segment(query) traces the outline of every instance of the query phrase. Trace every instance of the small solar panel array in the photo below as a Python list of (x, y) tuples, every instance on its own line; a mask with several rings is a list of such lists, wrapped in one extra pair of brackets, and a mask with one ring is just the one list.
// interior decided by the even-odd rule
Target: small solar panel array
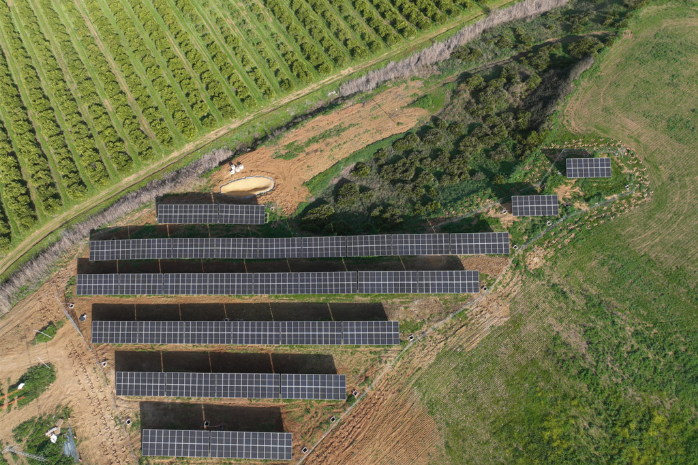
[(157, 219), (159, 224), (241, 224), (256, 225), (265, 223), (265, 205), (206, 204), (157, 204)]
[(148, 456), (219, 458), (269, 460), (292, 460), (292, 434), (275, 432), (251, 432), (215, 431), (143, 429), (142, 434), (142, 455)]
[(477, 271), (458, 270), (460, 271), (387, 271), (365, 272), (312, 272), (290, 273), (181, 273), (159, 274), (155, 273), (133, 274), (81, 274), (77, 276), (76, 295), (273, 295), (306, 294), (399, 293), (477, 293), (479, 289), (479, 276)]
[(611, 158), (570, 158), (566, 159), (566, 174), (568, 179), (581, 178), (608, 178), (612, 177)]
[(527, 196), (512, 196), (512, 212), (515, 217), (527, 216), (559, 216), (559, 205), (557, 195), (529, 195)]
[(317, 375), (313, 374), (227, 373), (140, 372), (128, 372), (116, 371), (116, 395), (121, 396), (156, 397), (226, 398), (279, 399), (345, 400), (346, 396), (346, 375), (333, 374)]
[(398, 321), (221, 321), (92, 321), (92, 343), (124, 344), (191, 344), (262, 345), (391, 345), (400, 344)]
[(448, 255), (509, 254), (509, 237), (508, 233), (482, 233), (432, 234), (404, 234), (382, 235), (277, 238), (166, 238), (158, 239), (98, 240), (90, 242), (90, 261), (117, 260), (163, 259), (276, 259), (416, 255)]

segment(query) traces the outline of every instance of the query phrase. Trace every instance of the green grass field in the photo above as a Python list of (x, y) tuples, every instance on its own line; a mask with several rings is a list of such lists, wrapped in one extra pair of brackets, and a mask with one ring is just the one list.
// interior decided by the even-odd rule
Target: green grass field
[(417, 386), (446, 439), (446, 451), (454, 463), (510, 463), (533, 464), (568, 463), (696, 463), (698, 452), (698, 363), (696, 268), (696, 166), (694, 158), (696, 116), (695, 69), (696, 55), (691, 53), (698, 41), (698, 10), (694, 5), (670, 2), (644, 9), (625, 35), (586, 76), (565, 110), (565, 126), (552, 136), (564, 139), (586, 135), (614, 137), (636, 149), (648, 168), (654, 194), (651, 201), (591, 230), (582, 229), (574, 240), (547, 259), (542, 267), (531, 271), (519, 258), (513, 270), (524, 278), (511, 302), (511, 318), (470, 352), (461, 352), (454, 340), (420, 376)]

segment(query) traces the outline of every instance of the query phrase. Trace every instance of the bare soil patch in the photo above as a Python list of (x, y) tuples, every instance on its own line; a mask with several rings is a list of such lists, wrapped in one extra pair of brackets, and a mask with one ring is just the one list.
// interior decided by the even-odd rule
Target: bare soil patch
[(533, 270), (542, 267), (545, 262), (544, 260), (547, 254), (546, 250), (541, 247), (536, 245), (531, 251), (527, 253), (525, 258), (525, 262), (529, 269)]
[[(404, 108), (414, 100), (414, 94), (419, 92), (422, 85), (421, 81), (414, 81), (404, 85), (392, 88), (378, 94), (365, 103), (357, 103), (330, 114), (320, 116), (289, 132), (277, 142), (240, 156), (235, 160), (245, 165), (244, 174), (238, 173), (237, 177), (256, 176), (268, 176), (275, 180), (275, 189), (265, 195), (259, 200), (277, 202), (284, 212), (291, 214), (310, 194), (303, 184), (354, 152), (374, 142), (407, 130), (414, 126), (420, 119), (429, 113), (422, 108)], [(229, 168), (225, 166), (211, 178), (211, 188), (215, 190), (232, 179), (229, 173)], [(294, 146), (305, 147), (299, 155), (289, 160), (278, 158)], [(305, 146), (313, 137), (317, 141)], [(334, 130), (338, 135), (332, 136)]]
[(508, 264), (509, 260), (507, 257), (481, 256), (459, 256), (463, 269), (470, 270), (476, 270), (482, 273), (484, 273), (492, 277), (497, 277), (502, 273)]

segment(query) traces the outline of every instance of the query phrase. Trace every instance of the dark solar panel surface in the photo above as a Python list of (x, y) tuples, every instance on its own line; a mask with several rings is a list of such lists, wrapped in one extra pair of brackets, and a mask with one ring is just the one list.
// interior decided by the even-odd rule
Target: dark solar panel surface
[(478, 271), (467, 271), (378, 271), (358, 272), (358, 293), (380, 294), (401, 293), (423, 293), (427, 294), (438, 293), (474, 293), (479, 292)]
[(309, 258), (334, 257), (342, 257), (346, 256), (346, 236), (329, 236), (327, 237), (303, 237), (302, 240), (303, 258)]
[(277, 322), (267, 321), (232, 321), (231, 324), (231, 344), (242, 345), (276, 345), (280, 344), (280, 339)]
[(159, 274), (119, 274), (120, 284), (120, 295), (163, 295), (163, 275)]
[(282, 399), (302, 399), (325, 400), (346, 400), (346, 382), (345, 375), (329, 374), (280, 374), (280, 390)]
[(512, 196), (512, 212), (514, 216), (555, 216), (559, 215), (558, 195), (529, 195), (527, 196)]
[(399, 332), (399, 325), (397, 321), (342, 321), (342, 330), (343, 344), (348, 345), (394, 345), (400, 343)]
[(87, 275), (83, 274), (77, 274), (76, 295), (120, 295), (119, 274), (91, 274)]
[(292, 433), (253, 432), (211, 431), (210, 447), (211, 457), (218, 458), (250, 459), (261, 460), (292, 460)]
[(159, 224), (213, 224), (218, 223), (219, 211), (219, 204), (157, 204), (157, 219)]
[(257, 225), (265, 223), (265, 209), (264, 205), (241, 205), (219, 204), (218, 217), (217, 223), (222, 224), (242, 224)]
[(167, 395), (165, 387), (166, 381), (166, 373), (156, 372), (129, 372), (117, 371), (116, 376), (115, 387), (117, 396), (161, 397)]
[(610, 158), (568, 158), (566, 161), (566, 170), (567, 178), (608, 178), (612, 177), (611, 160)]
[(431, 294), (454, 293), (458, 294), (467, 293), (475, 293), (479, 292), (479, 275), (478, 271), (472, 271), (465, 270), (461, 271), (419, 271), (419, 293), (426, 294)]
[(164, 430), (144, 429), (142, 432), (142, 456), (149, 456), (190, 457), (209, 457), (210, 431), (194, 430)]
[(510, 251), (510, 245), (509, 234), (505, 232), (487, 232), (485, 233), (454, 233), (450, 235), (451, 254), (460, 255), (500, 254), (508, 254)]
[(449, 234), (395, 234), (392, 239), (393, 243), (393, 251), (395, 255), (446, 255), (450, 253), (450, 249)]
[(342, 329), (341, 322), (327, 321), (280, 321), (275, 323), (279, 336), (279, 340), (278, 344), (285, 345), (336, 345), (341, 344), (342, 338)]
[(366, 235), (364, 236), (346, 236), (346, 243), (347, 247), (346, 256), (349, 257), (378, 256), (389, 256), (394, 255), (393, 246), (393, 235)]

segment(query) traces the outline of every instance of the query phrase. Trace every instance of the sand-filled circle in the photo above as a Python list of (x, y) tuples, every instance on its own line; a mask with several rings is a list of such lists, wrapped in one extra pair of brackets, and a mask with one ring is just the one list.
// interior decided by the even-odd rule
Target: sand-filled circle
[(235, 197), (249, 197), (261, 194), (269, 191), (274, 188), (274, 181), (272, 178), (264, 176), (251, 176), (231, 181), (221, 186), (220, 191), (223, 194)]

